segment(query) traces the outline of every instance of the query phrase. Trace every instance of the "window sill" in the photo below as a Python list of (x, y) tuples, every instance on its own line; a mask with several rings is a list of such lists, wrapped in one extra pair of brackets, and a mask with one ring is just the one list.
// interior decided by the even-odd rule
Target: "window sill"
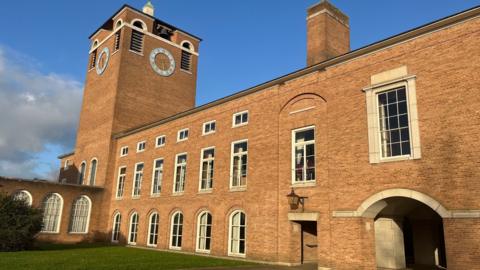
[(188, 138), (186, 139), (180, 139), (182, 140), (178, 139), (177, 138), (177, 143), (183, 142), (188, 140)]
[(199, 189), (198, 194), (210, 194), (214, 191), (211, 189), (206, 189), (204, 190), (200, 190)]
[(293, 183), (292, 183), (290, 187), (292, 188), (296, 188), (311, 187), (315, 187), (317, 185), (316, 182), (317, 181), (311, 181), (307, 182)]
[(138, 244), (136, 243), (127, 243), (127, 245), (131, 246), (135, 246)]
[(180, 69), (181, 71), (191, 75), (193, 73), (191, 71), (182, 69), (181, 67)]
[(54, 232), (44, 231), (39, 232), (42, 234), (55, 235), (57, 235), (61, 233), (59, 232)]
[(379, 158), (379, 163), (383, 163), (394, 162), (399, 161), (412, 160), (414, 159), (412, 155), (411, 157), (410, 155), (408, 156), (400, 156), (385, 158)]
[(129, 52), (136, 54), (140, 56), (144, 56), (143, 53), (141, 53), (134, 51), (130, 49), (129, 48)]
[(169, 249), (173, 250), (177, 250), (178, 251), (183, 250), (181, 249), (183, 248), (179, 247), (170, 246)]
[(155, 148), (161, 148), (165, 146), (165, 144), (161, 144), (163, 145), (156, 145)]
[(160, 192), (159, 194), (152, 194), (151, 193), (150, 198), (157, 198), (161, 197), (161, 196)]
[(145, 245), (149, 248), (156, 248), (157, 246), (158, 245), (150, 244)]
[(212, 252), (209, 250), (197, 250), (194, 252), (199, 253), (205, 254), (209, 254)]
[(232, 125), (232, 128), (236, 128), (241, 127), (248, 125), (248, 121), (247, 123), (238, 124), (236, 125)]
[(123, 200), (123, 197), (116, 197), (115, 199), (116, 201), (120, 201)]
[(136, 153), (140, 153), (145, 152), (145, 150), (137, 150)]
[(132, 200), (139, 200), (140, 199), (140, 195), (136, 196), (132, 196)]
[(68, 232), (68, 234), (73, 235), (86, 235), (89, 233), (87, 232)]
[(205, 133), (202, 133), (202, 136), (205, 136), (215, 134), (215, 131), (211, 132)]
[(184, 194), (184, 192), (174, 192), (174, 194), (173, 192), (171, 196), (183, 196)]
[(233, 192), (243, 192), (247, 190), (246, 186), (244, 187), (230, 187), (230, 190), (228, 191)]
[(244, 258), (247, 256), (244, 254), (233, 254), (229, 253), (228, 256), (233, 257)]

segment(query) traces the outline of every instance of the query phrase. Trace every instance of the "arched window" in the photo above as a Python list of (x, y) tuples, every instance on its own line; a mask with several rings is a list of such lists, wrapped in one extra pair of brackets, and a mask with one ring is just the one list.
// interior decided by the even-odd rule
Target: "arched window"
[(81, 196), (74, 201), (72, 205), (71, 216), (69, 231), (71, 233), (87, 233), (88, 231), (89, 219), (90, 217), (91, 203), (90, 199), (86, 196)]
[(116, 32), (115, 33), (114, 47), (114, 51), (115, 51), (119, 50), (120, 46), (121, 31), (120, 27), (122, 26), (123, 22), (120, 18), (116, 23), (115, 28)]
[(28, 206), (31, 206), (32, 204), (32, 196), (28, 191), (24, 190), (19, 190), (13, 194), (13, 198), (16, 200), (20, 201), (24, 201)]
[(90, 55), (90, 58), (89, 69), (93, 69), (95, 67), (97, 55), (97, 47), (99, 42), (100, 41), (96, 40), (92, 43), (92, 45), (91, 49), (93, 50)]
[(182, 243), (182, 239), (183, 219), (183, 214), (180, 212), (175, 212), (172, 217), (171, 222), (171, 235), (170, 248), (173, 249), (181, 249)]
[(205, 212), (200, 213), (198, 217), (197, 226), (197, 251), (200, 252), (210, 252), (211, 240), (211, 234), (212, 218), (211, 214), (207, 211), (203, 211)]
[(85, 177), (86, 166), (86, 162), (84, 161), (83, 161), (80, 166), (78, 181), (78, 184), (81, 185), (82, 185)]
[(228, 254), (235, 256), (245, 256), (246, 244), (246, 216), (244, 212), (240, 211), (236, 211), (231, 214), (230, 218), (229, 233), (229, 249)]
[(42, 232), (53, 233), (58, 233), (59, 231), (60, 224), (63, 205), (63, 199), (58, 193), (53, 193), (46, 196), (43, 201), (42, 206), (43, 212), (43, 223)]
[(98, 160), (94, 158), (95, 159), (92, 159), (90, 167), (90, 176), (89, 185), (94, 186), (95, 184), (96, 175)]
[(131, 50), (138, 53), (142, 53), (143, 51), (143, 45), (144, 35), (143, 31), (146, 31), (146, 24), (141, 21), (137, 19), (131, 22), (134, 27), (134, 29), (132, 29), (132, 33), (130, 46), (130, 50)]
[(190, 53), (194, 51), (193, 45), (189, 42), (187, 41), (183, 41), (181, 45), (183, 49), (182, 48), (181, 55), (181, 66), (180, 64), (181, 69), (187, 71), (191, 71), (191, 63), (192, 53)]
[(138, 229), (139, 218), (138, 213), (135, 212), (131, 215), (130, 220), (129, 233), (128, 244), (132, 245), (136, 245)]
[(156, 212), (155, 212), (151, 214), (149, 220), (149, 228), (147, 245), (150, 246), (157, 246), (158, 238), (159, 218), (159, 214)]
[(117, 21), (115, 25), (115, 30), (122, 26), (123, 22), (122, 19), (121, 19), (117, 20)]
[(115, 243), (118, 242), (119, 242), (120, 234), (121, 216), (121, 214), (117, 212), (114, 216), (113, 220), (112, 237), (111, 241)]

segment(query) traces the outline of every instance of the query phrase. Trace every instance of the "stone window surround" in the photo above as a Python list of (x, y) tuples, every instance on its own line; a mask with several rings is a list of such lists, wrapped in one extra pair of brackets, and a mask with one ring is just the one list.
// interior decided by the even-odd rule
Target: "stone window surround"
[[(406, 65), (401, 67), (376, 74), (371, 76), (371, 85), (363, 89), (366, 95), (367, 120), (368, 124), (369, 156), (370, 163), (378, 163), (404, 160), (417, 159), (421, 159), (421, 153), (419, 129), (419, 123), (417, 109), (415, 75), (408, 75)], [(378, 107), (377, 94), (400, 87), (405, 87), (407, 96), (411, 152), (410, 156), (399, 156), (383, 158), (381, 152), (381, 142), (379, 136), (379, 123), (377, 105)]]

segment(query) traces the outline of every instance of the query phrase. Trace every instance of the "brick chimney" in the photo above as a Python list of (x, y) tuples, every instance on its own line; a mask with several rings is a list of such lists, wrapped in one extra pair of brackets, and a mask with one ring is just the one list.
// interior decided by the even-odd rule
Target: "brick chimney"
[(308, 8), (307, 13), (307, 67), (335, 57), (350, 51), (350, 39), (349, 18), (332, 4), (327, 0), (322, 0), (322, 1)]

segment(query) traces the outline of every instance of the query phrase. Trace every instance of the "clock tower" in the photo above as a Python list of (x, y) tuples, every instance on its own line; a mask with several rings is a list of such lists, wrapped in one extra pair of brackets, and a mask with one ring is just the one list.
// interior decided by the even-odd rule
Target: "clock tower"
[[(154, 8), (149, 0), (142, 11), (126, 5), (121, 8), (90, 36), (91, 43), (88, 66), (75, 150), (71, 155), (63, 156), (62, 160), (69, 159), (77, 173), (70, 173), (61, 172), (60, 178), (67, 182), (99, 186), (103, 186), (108, 173), (110, 161), (117, 153), (110, 153), (115, 147), (112, 138), (115, 134), (156, 121), (193, 108), (195, 104), (198, 52), (201, 39), (154, 17)], [(96, 159), (94, 177), (92, 181), (90, 162)]]

